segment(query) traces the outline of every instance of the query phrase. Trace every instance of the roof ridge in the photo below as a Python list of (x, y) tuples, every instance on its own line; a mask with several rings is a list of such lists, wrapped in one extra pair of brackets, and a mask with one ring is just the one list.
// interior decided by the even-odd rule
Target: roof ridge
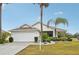
[(31, 26), (27, 24), (24, 24), (22, 25), (18, 28), (23, 28), (23, 26), (29, 26), (27, 27), (31, 28)]
[[(36, 23), (31, 26), (33, 26), (41, 22), (36, 22)], [(43, 25), (47, 26), (48, 28), (48, 25), (47, 25), (43, 23)], [(55, 28), (56, 27), (49, 26), (51, 28)], [(65, 29), (57, 28), (55, 29), (59, 29), (63, 30)]]
[(31, 26), (33, 26), (37, 24), (41, 22), (39, 21), (35, 23)]

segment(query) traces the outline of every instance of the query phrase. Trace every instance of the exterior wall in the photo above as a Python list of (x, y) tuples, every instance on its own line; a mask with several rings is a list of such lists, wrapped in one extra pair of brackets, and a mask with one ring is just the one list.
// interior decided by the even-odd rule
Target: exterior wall
[[(54, 29), (52, 29), (44, 25), (43, 26), (43, 31), (53, 31), (53, 37), (55, 37), (55, 33)], [(41, 30), (40, 23), (33, 26), (34, 27), (38, 29)]]
[[(51, 31), (54, 30), (44, 25), (43, 26), (43, 31)], [(36, 29), (41, 30), (40, 23), (35, 25), (32, 27), (38, 28)]]
[(38, 31), (34, 31), (24, 32), (19, 31), (17, 32), (12, 32), (12, 37), (14, 38), (14, 42), (15, 41), (21, 42), (19, 41), (23, 42), (21, 41), (27, 41), (28, 42), (33, 41), (34, 43), (34, 37), (39, 37), (39, 32)]
[[(34, 42), (34, 37), (38, 37), (38, 41), (40, 38), (40, 33), (36, 30), (32, 29), (28, 30), (29, 29), (25, 30), (22, 30), (24, 31), (18, 30), (16, 30), (12, 32), (12, 36), (14, 39), (14, 41), (22, 41), (20, 42), (25, 41), (29, 41), (27, 42), (32, 41)], [(48, 27), (45, 25), (43, 25), (43, 31), (53, 31), (53, 37), (55, 37), (55, 31), (53, 27), (53, 29), (49, 27)], [(32, 27), (39, 29), (37, 30), (41, 30), (40, 23), (37, 24)], [(59, 29), (59, 31), (60, 31), (60, 30)], [(57, 35), (56, 36), (57, 38)]]
[(53, 37), (55, 37), (55, 30), (53, 30)]

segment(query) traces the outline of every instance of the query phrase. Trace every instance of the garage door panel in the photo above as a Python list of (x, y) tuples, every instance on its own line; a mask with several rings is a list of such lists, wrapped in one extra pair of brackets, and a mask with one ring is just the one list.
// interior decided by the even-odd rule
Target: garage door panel
[(14, 41), (34, 41), (34, 38), (36, 34), (35, 32), (28, 32), (30, 33), (26, 32), (28, 33), (24, 32), (16, 32), (12, 34), (12, 35), (14, 39)]

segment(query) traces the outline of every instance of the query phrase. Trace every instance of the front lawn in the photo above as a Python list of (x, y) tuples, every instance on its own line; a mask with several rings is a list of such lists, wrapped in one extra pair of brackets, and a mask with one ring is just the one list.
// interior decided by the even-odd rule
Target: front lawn
[(79, 55), (79, 41), (74, 41), (70, 42), (57, 42), (56, 44), (48, 45), (42, 45), (42, 50), (40, 52), (39, 47), (38, 45), (31, 45), (21, 51), (16, 54), (17, 55)]

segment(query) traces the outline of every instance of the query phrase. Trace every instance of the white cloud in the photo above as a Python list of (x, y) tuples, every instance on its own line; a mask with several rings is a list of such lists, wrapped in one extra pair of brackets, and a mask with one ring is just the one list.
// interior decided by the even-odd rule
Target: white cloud
[(62, 11), (58, 11), (53, 14), (55, 15), (61, 15), (65, 12)]

